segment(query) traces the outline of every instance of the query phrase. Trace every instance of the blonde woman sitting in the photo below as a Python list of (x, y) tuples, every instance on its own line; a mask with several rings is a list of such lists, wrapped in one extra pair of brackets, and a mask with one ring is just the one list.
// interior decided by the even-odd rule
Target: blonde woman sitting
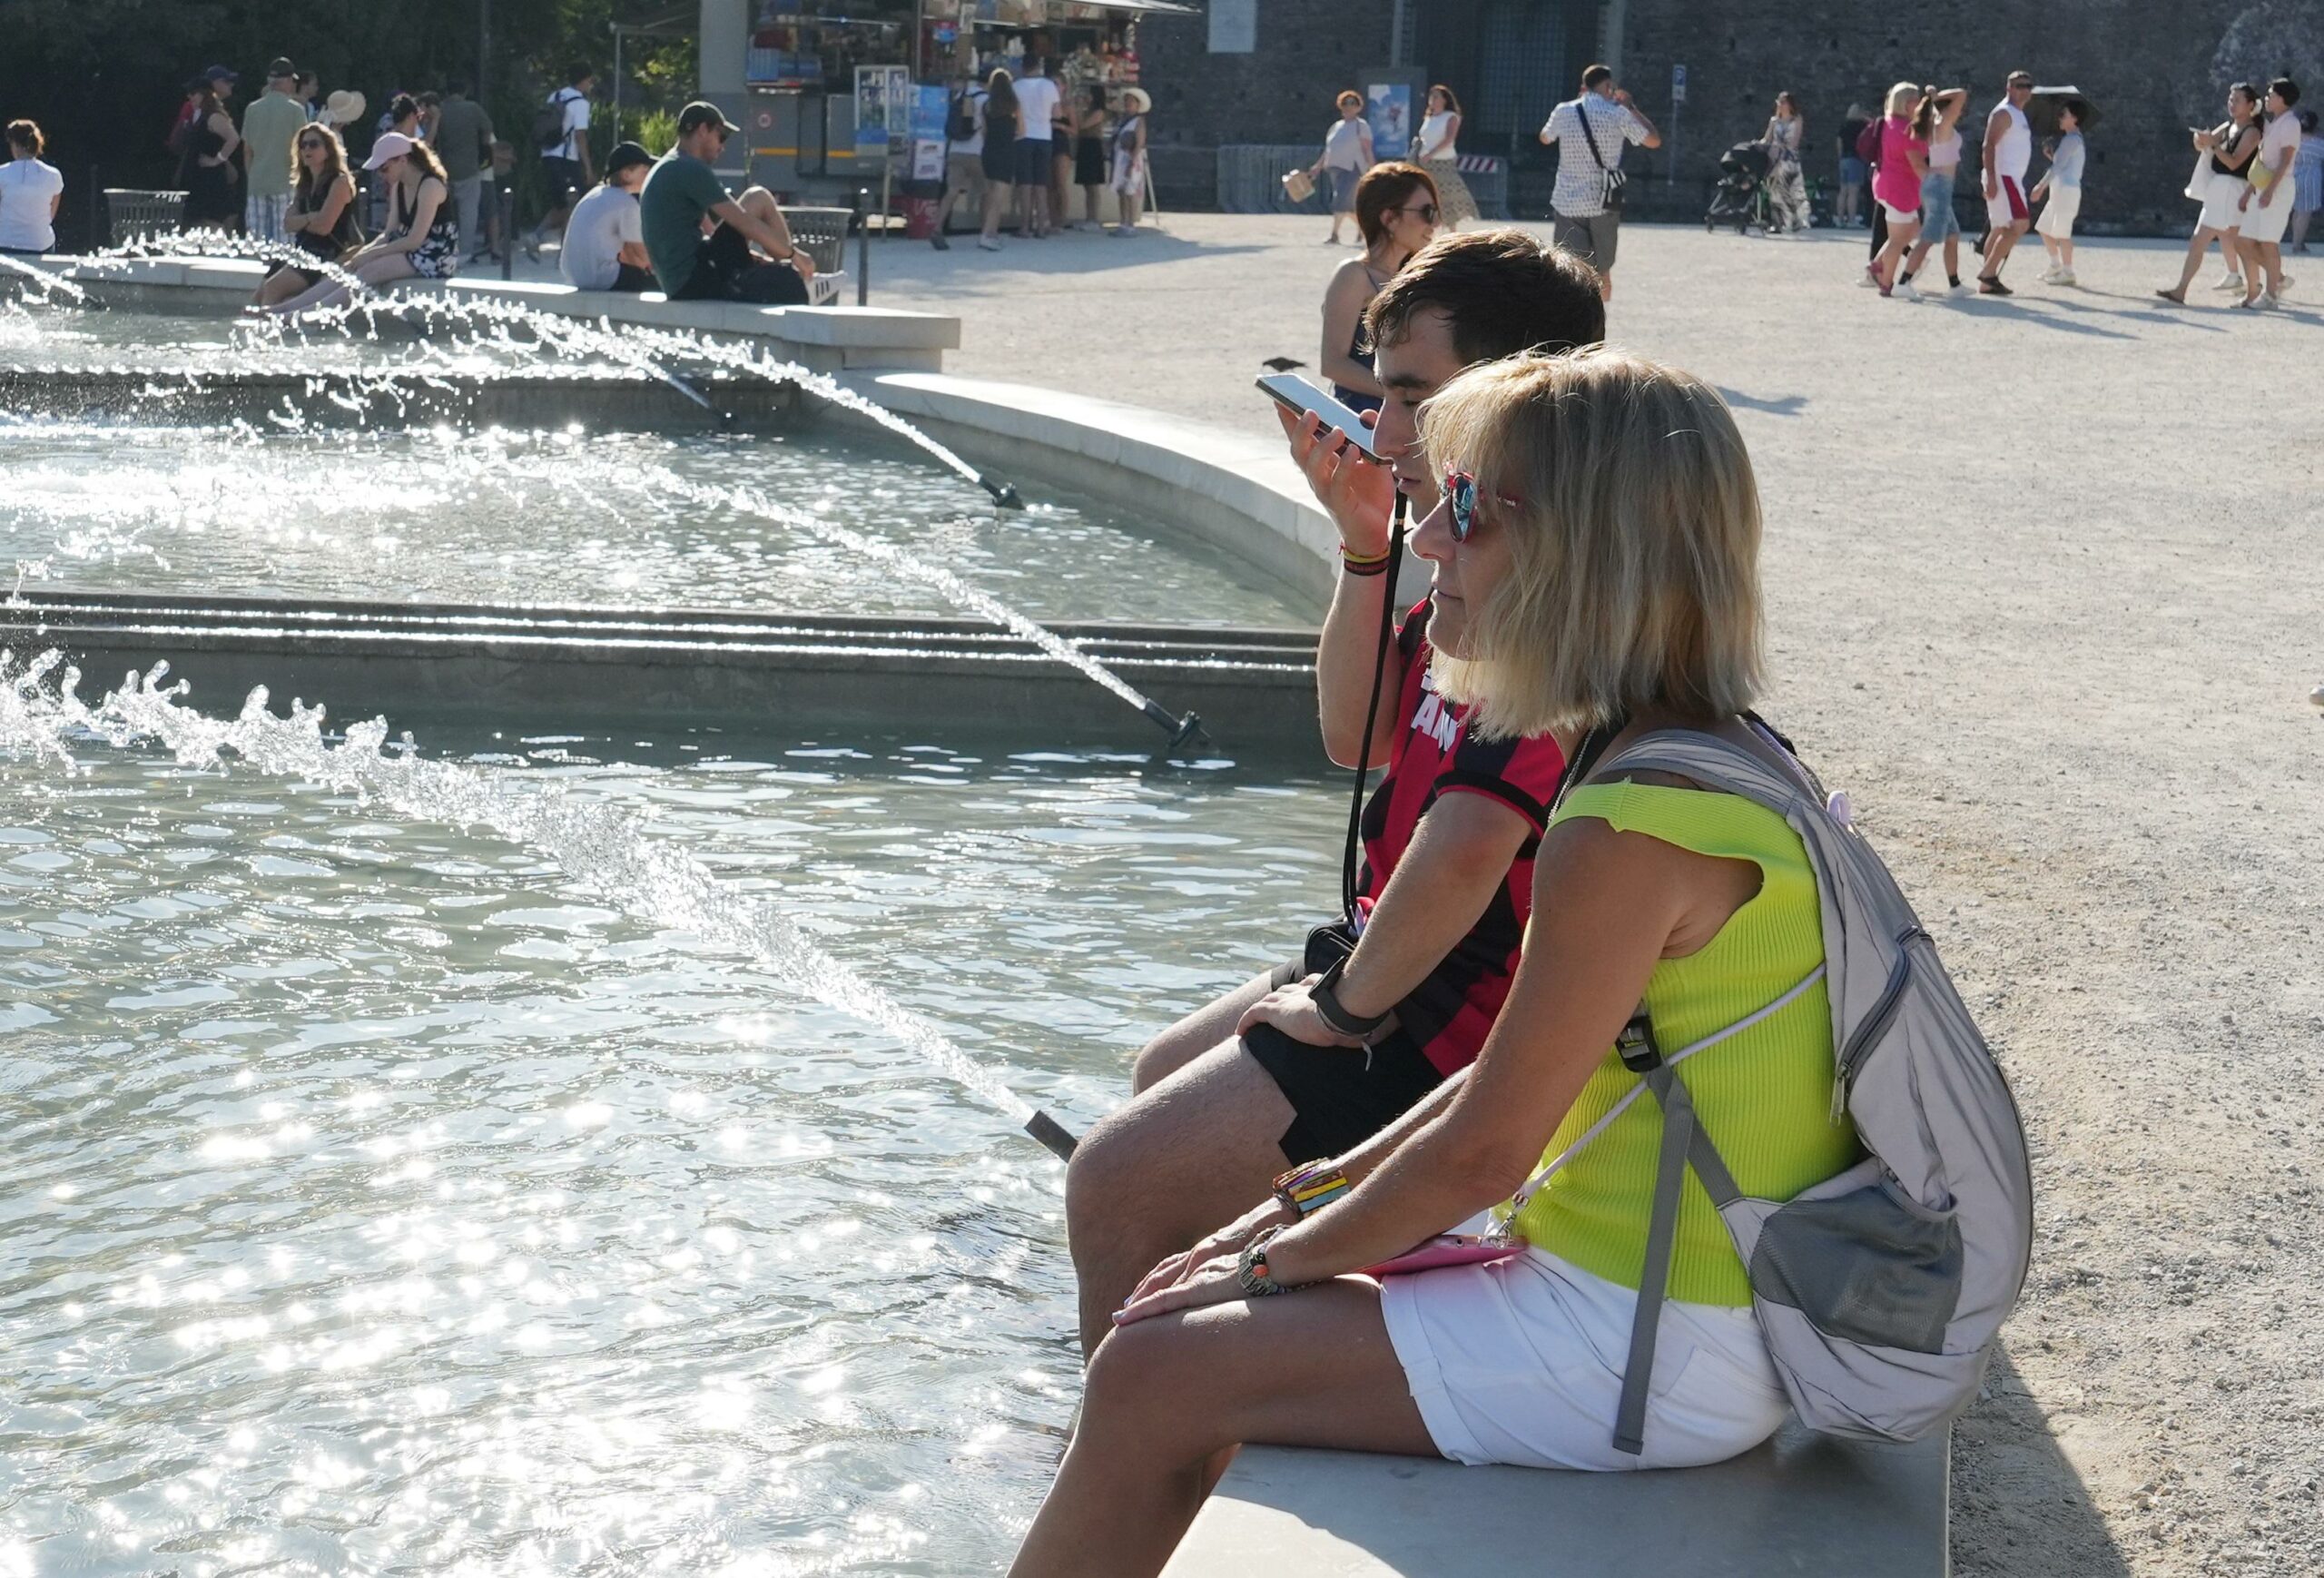
[[(1012, 1570), (1021, 1577), (1157, 1573), (1193, 1518), (1224, 1451), (1245, 1442), (1315, 1445), (1588, 1471), (1704, 1465), (1743, 1452), (1777, 1430), (1787, 1405), (1750, 1307), (1746, 1271), (1707, 1196), (1690, 1183), (1681, 1205), (1639, 1451), (1614, 1444), (1663, 1119), (1656, 1101), (1635, 1101), (1513, 1216), (1523, 1252), (1502, 1260), (1374, 1279), (1354, 1275), (1511, 1198), (1637, 1084), (1612, 1048), (1643, 1002), (1663, 1045), (1686, 1044), (1782, 999), (1824, 962), (1817, 882), (1798, 838), (1775, 812), (1661, 774), (1591, 775), (1649, 730), (1701, 730), (1771, 754), (1739, 716), (1761, 685), (1760, 512), (1751, 466), (1726, 406), (1705, 382), (1611, 349), (1492, 362), (1460, 376), (1423, 408), (1425, 449), (1443, 487), (1413, 546), (1434, 567), (1430, 628), (1439, 694), (1475, 707), (1473, 726), (1515, 736), (1551, 731), (1579, 764), (1537, 853), (1532, 920), (1508, 1001), (1473, 1066), (1364, 1146), (1285, 1180), (1292, 1205), (1271, 1198), (1148, 1275), (1092, 1357), (1079, 1428)], [(1829, 1002), (1820, 980), (1679, 1073), (1708, 1131), (1725, 1136), (1744, 1192), (1782, 1201), (1858, 1159), (1854, 1130), (1829, 1112), (1835, 1069)]]

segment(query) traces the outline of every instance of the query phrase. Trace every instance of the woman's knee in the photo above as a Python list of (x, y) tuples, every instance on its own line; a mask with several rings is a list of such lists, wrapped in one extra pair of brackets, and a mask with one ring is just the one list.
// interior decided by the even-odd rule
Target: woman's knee
[(1215, 1394), (1221, 1367), (1216, 1361), (1216, 1334), (1204, 1329), (1218, 1318), (1215, 1309), (1151, 1318), (1113, 1330), (1098, 1347), (1086, 1372), (1081, 1431), (1098, 1442), (1116, 1433), (1134, 1436), (1137, 1451), (1167, 1463), (1191, 1465), (1227, 1445), (1226, 1399)]

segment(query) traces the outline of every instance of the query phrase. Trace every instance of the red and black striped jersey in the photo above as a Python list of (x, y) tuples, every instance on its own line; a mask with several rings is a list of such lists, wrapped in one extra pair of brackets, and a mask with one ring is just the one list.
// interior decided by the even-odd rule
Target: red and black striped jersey
[(1530, 912), (1533, 859), (1565, 762), (1561, 747), (1549, 735), (1486, 742), (1469, 737), (1467, 707), (1444, 701), (1435, 693), (1425, 632), (1431, 606), (1424, 600), (1409, 613), (1397, 638), (1402, 666), (1396, 728), (1386, 774), (1367, 802), (1362, 819), (1363, 859), (1358, 880), (1359, 904), (1364, 909), (1384, 890), (1423, 816), (1443, 794), (1482, 794), (1524, 816), (1531, 829), (1503, 882), (1475, 924), (1423, 982), (1396, 1006), (1401, 1024), (1441, 1073), (1448, 1074), (1473, 1061), (1507, 994)]

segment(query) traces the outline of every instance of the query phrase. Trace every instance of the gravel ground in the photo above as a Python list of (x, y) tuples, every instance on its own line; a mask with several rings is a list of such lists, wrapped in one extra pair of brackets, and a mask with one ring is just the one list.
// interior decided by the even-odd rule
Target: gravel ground
[[(2030, 1283), (1984, 1398), (1957, 1430), (1953, 1553), (1960, 1574), (2314, 1574), (2324, 1571), (2324, 1328), (2311, 1284), (2324, 1260), (2324, 972), (2317, 970), (2324, 721), (2306, 698), (2324, 672), (2315, 577), (2324, 505), (2315, 439), (2321, 290), (2294, 287), (2280, 315), (2162, 307), (2147, 292), (2174, 277), (2177, 249), (2159, 242), (2085, 243), (2077, 291), (2040, 287), (2038, 248), (2012, 265), (2018, 298), (1905, 305), (1851, 287), (1862, 242), (1828, 233), (1791, 244), (1643, 226), (1626, 233), (1613, 338), (1715, 380), (1736, 409), (1765, 492), (1776, 690), (1769, 707), (1835, 786), (1844, 786), (1916, 899), (2015, 1084), (2038, 1158), (2039, 1238)], [(891, 243), (874, 248), (874, 302), (960, 312), (967, 327), (954, 371), (1044, 383), (1256, 429), (1272, 419), (1247, 383), (1262, 356), (1315, 357), (1316, 301), (1335, 254), (1311, 221), (1172, 215), (1167, 235), (1013, 242), (1000, 255)], [(2292, 264), (2324, 288), (2324, 260)]]

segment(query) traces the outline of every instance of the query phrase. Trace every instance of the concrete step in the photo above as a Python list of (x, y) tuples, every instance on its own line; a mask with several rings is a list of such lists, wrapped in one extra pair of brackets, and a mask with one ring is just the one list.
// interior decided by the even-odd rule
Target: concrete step
[(1220, 1483), (1164, 1572), (1164, 1578), (1207, 1578), (1250, 1572), (1279, 1578), (1943, 1578), (1948, 1570), (1949, 1435), (1903, 1446), (1849, 1442), (1810, 1433), (1792, 1420), (1771, 1441), (1727, 1463), (1701, 1469), (1599, 1474), (1464, 1466), (1440, 1460), (1280, 1447), (1246, 1447)]

